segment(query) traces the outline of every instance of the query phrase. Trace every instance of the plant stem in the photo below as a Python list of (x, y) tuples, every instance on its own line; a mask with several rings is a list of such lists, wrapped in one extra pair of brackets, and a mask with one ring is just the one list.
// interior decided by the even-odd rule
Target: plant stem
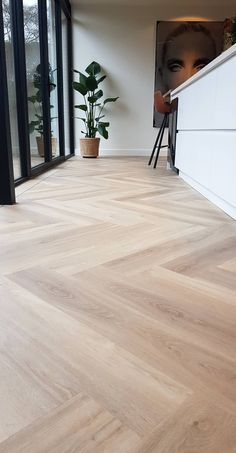
[(88, 104), (86, 100), (86, 98), (84, 95), (84, 100), (85, 104), (87, 107), (87, 111), (85, 112), (86, 114), (86, 125), (85, 123), (86, 129), (86, 134), (87, 136), (89, 132), (88, 127), (88, 111), (89, 109)]
[[(92, 104), (92, 115), (91, 119), (92, 121), (91, 125), (92, 129), (91, 134), (93, 139), (95, 137), (94, 132), (94, 104)], [(94, 91), (91, 92), (92, 98), (94, 95)]]

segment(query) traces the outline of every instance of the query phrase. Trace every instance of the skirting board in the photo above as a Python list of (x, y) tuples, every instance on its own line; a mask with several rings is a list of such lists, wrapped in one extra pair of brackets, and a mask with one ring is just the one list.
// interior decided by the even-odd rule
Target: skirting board
[(184, 173), (180, 171), (179, 172), (179, 176), (185, 181), (192, 187), (199, 192), (210, 201), (218, 207), (235, 220), (236, 220), (236, 207), (228, 203), (224, 200), (196, 181)]
[[(101, 156), (122, 156), (120, 157), (127, 156), (150, 156), (150, 155), (152, 151), (151, 149), (105, 149), (107, 150), (100, 149), (99, 153), (100, 153)], [(168, 150), (164, 149), (160, 151), (160, 156), (167, 156), (167, 151)], [(75, 155), (80, 155), (80, 151), (78, 147), (75, 150)]]

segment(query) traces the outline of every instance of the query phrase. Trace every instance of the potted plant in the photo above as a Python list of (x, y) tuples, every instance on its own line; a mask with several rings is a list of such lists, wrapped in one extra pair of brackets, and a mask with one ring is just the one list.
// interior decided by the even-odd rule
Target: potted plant
[(234, 16), (230, 18), (226, 18), (224, 21), (223, 45), (223, 50), (227, 50), (230, 47), (236, 43), (236, 13)]
[(98, 157), (99, 149), (100, 138), (96, 137), (98, 132), (103, 138), (108, 139), (108, 133), (107, 129), (111, 123), (102, 121), (101, 120), (105, 117), (104, 112), (104, 108), (107, 103), (114, 102), (118, 99), (118, 97), (102, 100), (103, 95), (103, 91), (98, 88), (100, 83), (106, 78), (106, 74), (100, 77), (101, 69), (100, 65), (94, 61), (85, 69), (86, 75), (76, 70), (73, 71), (79, 75), (79, 82), (75, 81), (73, 83), (73, 88), (84, 97), (84, 104), (75, 105), (75, 108), (83, 111), (85, 116), (84, 118), (80, 117), (75, 117), (83, 121), (85, 127), (85, 131), (80, 131), (86, 136), (80, 139), (80, 149), (82, 157)]
[[(34, 74), (33, 79), (33, 84), (35, 88), (35, 94), (27, 98), (29, 102), (33, 104), (34, 110), (35, 119), (31, 120), (29, 124), (29, 133), (37, 132), (39, 134), (36, 139), (38, 150), (40, 157), (44, 157), (44, 149), (43, 126), (43, 122), (42, 99), (42, 91), (41, 74), (40, 65), (38, 65)], [(49, 64), (49, 82), (50, 92), (56, 88), (56, 84), (54, 82), (53, 72)], [(52, 156), (55, 156), (56, 152), (57, 143), (57, 139), (53, 136), (53, 132), (51, 129), (51, 140)], [(50, 109), (54, 108), (54, 106), (50, 104)], [(56, 118), (57, 117), (51, 117), (51, 121)]]

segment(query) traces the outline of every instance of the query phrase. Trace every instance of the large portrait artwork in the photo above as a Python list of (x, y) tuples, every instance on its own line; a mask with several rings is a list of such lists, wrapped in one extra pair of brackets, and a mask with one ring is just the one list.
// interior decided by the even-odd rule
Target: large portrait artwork
[[(157, 23), (156, 40), (155, 86), (154, 91), (160, 90), (163, 94), (178, 87), (182, 83), (204, 67), (221, 53), (223, 48), (223, 22), (195, 22), (184, 22), (162, 21)], [(159, 127), (162, 120), (162, 116), (154, 111), (154, 119), (153, 126)]]

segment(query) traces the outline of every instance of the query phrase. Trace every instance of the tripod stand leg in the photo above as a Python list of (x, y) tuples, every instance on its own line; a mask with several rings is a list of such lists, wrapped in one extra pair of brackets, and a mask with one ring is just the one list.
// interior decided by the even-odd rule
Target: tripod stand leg
[(160, 138), (158, 147), (156, 157), (154, 164), (154, 167), (152, 168), (156, 168), (157, 163), (161, 147), (162, 142), (165, 129), (167, 122), (168, 114), (165, 114), (163, 121), (162, 129)]
[(157, 147), (158, 142), (162, 132), (163, 124), (164, 126), (165, 117), (164, 117), (159, 130), (154, 146), (149, 160), (148, 165), (151, 165), (151, 163), (155, 153), (155, 151)]

